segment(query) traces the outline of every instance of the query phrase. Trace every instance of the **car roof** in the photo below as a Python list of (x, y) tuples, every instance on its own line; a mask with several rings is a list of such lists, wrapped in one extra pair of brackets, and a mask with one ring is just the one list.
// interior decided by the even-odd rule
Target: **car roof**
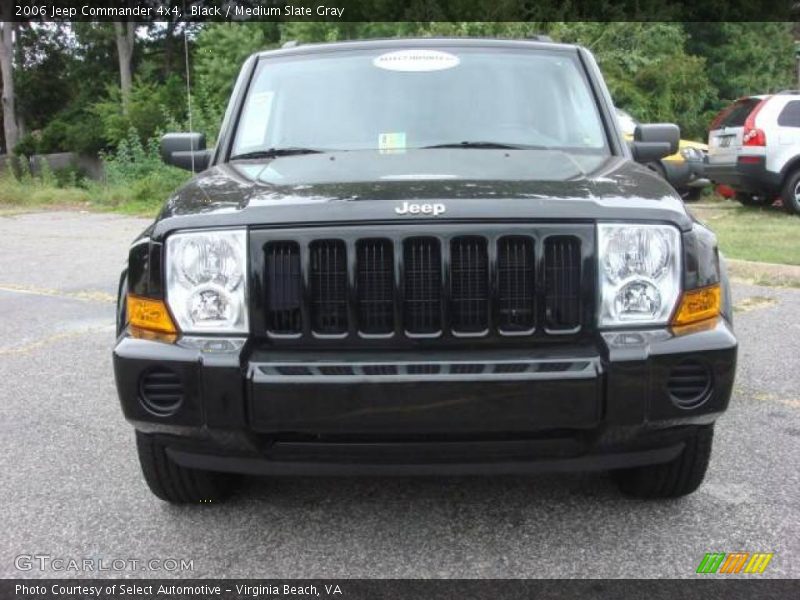
[(342, 41), (321, 43), (299, 44), (281, 48), (261, 51), (253, 55), (259, 57), (271, 57), (283, 55), (310, 54), (349, 50), (364, 50), (381, 48), (396, 49), (425, 47), (432, 48), (460, 47), (505, 48), (516, 48), (534, 50), (578, 51), (579, 46), (574, 44), (567, 44), (531, 39), (474, 38), (466, 37), (433, 37), (423, 38), (416, 37), (412, 38), (382, 38), (365, 40)]

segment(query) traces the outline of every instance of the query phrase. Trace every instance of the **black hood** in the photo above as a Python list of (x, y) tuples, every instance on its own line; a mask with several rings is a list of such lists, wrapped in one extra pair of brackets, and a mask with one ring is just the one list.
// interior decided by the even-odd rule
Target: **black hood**
[[(240, 161), (216, 166), (194, 177), (168, 200), (154, 227), (156, 238), (176, 228), (252, 225), (276, 226), (380, 222), (494, 220), (645, 220), (673, 222), (684, 230), (692, 225), (681, 201), (669, 185), (646, 168), (621, 157), (568, 154), (556, 151), (512, 150), (438, 149), (383, 154), (371, 151), (340, 152), (284, 157), (270, 160)], [(436, 217), (424, 214), (399, 215), (394, 210), (404, 202), (444, 204), (446, 211)]]

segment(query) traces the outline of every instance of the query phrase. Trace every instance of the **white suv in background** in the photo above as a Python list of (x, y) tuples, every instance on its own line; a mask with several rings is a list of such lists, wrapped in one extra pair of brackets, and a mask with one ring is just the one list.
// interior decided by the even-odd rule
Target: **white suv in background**
[(785, 91), (777, 94), (744, 97), (722, 110), (711, 125), (708, 143), (708, 162), (705, 173), (713, 182), (729, 185), (736, 193), (736, 198), (744, 205), (769, 205), (779, 194), (787, 211), (800, 215), (800, 91)]

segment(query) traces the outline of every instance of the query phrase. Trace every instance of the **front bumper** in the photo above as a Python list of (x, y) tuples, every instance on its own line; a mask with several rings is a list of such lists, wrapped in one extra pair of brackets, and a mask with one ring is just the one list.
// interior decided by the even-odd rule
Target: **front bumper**
[(782, 181), (781, 174), (767, 170), (765, 156), (748, 155), (740, 158), (735, 162), (727, 163), (710, 163), (705, 166), (707, 176), (716, 184), (724, 184), (739, 192), (774, 195), (779, 193)]
[[(161, 436), (173, 460), (183, 465), (214, 470), (277, 474), (378, 473), (500, 473), (617, 468), (668, 461), (681, 451), (684, 438), (696, 427), (712, 423), (727, 408), (733, 384), (737, 343), (727, 323), (722, 319), (693, 333), (676, 334), (668, 330), (605, 333), (590, 343), (545, 349), (519, 350), (430, 350), (382, 352), (279, 352), (252, 343), (213, 343), (204, 348), (202, 342), (169, 344), (121, 335), (114, 350), (114, 365), (119, 395), (125, 417), (140, 431)], [(690, 359), (706, 367), (711, 387), (703, 401), (690, 408), (681, 408), (672, 398), (670, 388), (674, 366)], [(182, 384), (182, 402), (169, 414), (156, 414), (142, 399), (142, 378), (155, 368), (171, 370)]]
[(677, 190), (681, 191), (693, 188), (705, 187), (710, 184), (710, 180), (706, 177), (705, 170), (705, 163), (701, 160), (686, 160), (674, 161), (662, 160), (661, 163), (664, 169), (667, 181)]

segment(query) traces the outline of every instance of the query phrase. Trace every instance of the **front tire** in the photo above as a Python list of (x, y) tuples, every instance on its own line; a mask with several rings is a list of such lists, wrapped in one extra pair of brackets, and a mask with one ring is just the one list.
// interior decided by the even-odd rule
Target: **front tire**
[(736, 192), (736, 200), (740, 202), (744, 206), (750, 207), (763, 206), (767, 204), (767, 197), (764, 195), (755, 194), (747, 192)]
[(179, 465), (170, 459), (166, 452), (166, 447), (150, 435), (136, 431), (136, 440), (139, 460), (146, 483), (154, 495), (165, 501), (176, 504), (202, 503), (203, 504), (219, 502), (228, 496), (233, 486), (232, 478), (226, 474), (188, 468)]
[(700, 187), (696, 187), (692, 188), (689, 188), (680, 192), (682, 197), (685, 202), (695, 202), (701, 199), (703, 195), (704, 189)]
[(699, 428), (686, 442), (684, 449), (679, 456), (667, 463), (625, 469), (612, 472), (613, 477), (623, 493), (636, 498), (651, 499), (676, 498), (690, 494), (697, 489), (705, 477), (711, 454), (713, 435), (713, 426)]
[(781, 192), (781, 199), (785, 210), (791, 214), (800, 214), (800, 170), (796, 170), (787, 177)]

